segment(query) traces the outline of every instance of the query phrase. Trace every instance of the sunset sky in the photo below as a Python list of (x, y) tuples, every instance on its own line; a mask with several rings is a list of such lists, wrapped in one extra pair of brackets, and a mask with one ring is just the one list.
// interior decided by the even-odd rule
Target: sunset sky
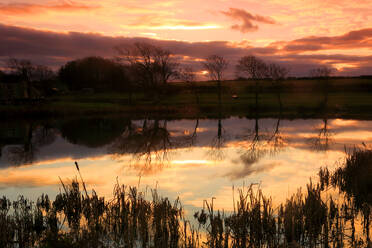
[(143, 0), (103, 0), (99, 1), (83, 0), (0, 0), (0, 60), (4, 61), (11, 57), (32, 59), (35, 63), (50, 65), (56, 68), (68, 60), (93, 55), (111, 57), (115, 55), (114, 46), (139, 41), (151, 42), (169, 49), (186, 64), (192, 64), (196, 68), (200, 68), (200, 60), (211, 54), (224, 55), (230, 62), (230, 71), (239, 57), (253, 54), (267, 61), (279, 62), (291, 68), (292, 75), (306, 75), (309, 70), (321, 64), (331, 66), (338, 70), (337, 75), (359, 75), (372, 74), (372, 4), (370, 0), (249, 0), (205, 0), (201, 1), (159, 0), (155, 1)]

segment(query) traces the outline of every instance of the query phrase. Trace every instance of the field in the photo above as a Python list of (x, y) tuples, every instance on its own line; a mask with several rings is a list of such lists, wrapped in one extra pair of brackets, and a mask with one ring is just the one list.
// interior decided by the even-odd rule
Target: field
[[(79, 92), (71, 92), (61, 95), (47, 98), (45, 103), (30, 106), (26, 105), (6, 105), (0, 106), (0, 113), (4, 116), (52, 116), (108, 114), (121, 114), (141, 117), (150, 114), (158, 114), (162, 116), (185, 118), (197, 116), (201, 117), (256, 116), (263, 117), (267, 116), (300, 117), (321, 117), (325, 115), (330, 117), (358, 118), (362, 116), (368, 119), (372, 117), (372, 79), (354, 78), (335, 78), (327, 80), (287, 80), (275, 85), (272, 81), (226, 81), (221, 84), (221, 101), (218, 96), (218, 89), (215, 82), (196, 82), (194, 87), (186, 83), (173, 82), (169, 84), (165, 91), (158, 97), (145, 96), (142, 92), (135, 92), (130, 102), (128, 93), (108, 92), (85, 93)], [(233, 99), (233, 95), (238, 96)]]

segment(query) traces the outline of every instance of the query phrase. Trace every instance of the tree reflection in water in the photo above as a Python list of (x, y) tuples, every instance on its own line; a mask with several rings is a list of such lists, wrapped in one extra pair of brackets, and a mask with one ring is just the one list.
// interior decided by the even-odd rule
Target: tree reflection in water
[(313, 149), (317, 151), (321, 151), (325, 152), (329, 150), (330, 146), (334, 141), (332, 137), (333, 135), (332, 131), (329, 128), (327, 112), (328, 110), (328, 92), (329, 84), (328, 80), (325, 80), (325, 84), (328, 86), (322, 86), (323, 90), (323, 99), (319, 105), (320, 111), (324, 117), (323, 118), (323, 123), (321, 127), (319, 128), (315, 128), (317, 135), (309, 138), (308, 142), (312, 145)]
[(216, 136), (214, 136), (210, 144), (209, 150), (207, 152), (206, 156), (212, 160), (217, 161), (222, 161), (225, 157), (224, 151), (223, 149), (225, 145), (226, 139), (226, 132), (222, 125), (222, 91), (220, 83), (218, 83), (218, 117), (217, 128), (217, 132)]
[(308, 141), (312, 147), (315, 151), (321, 151), (325, 152), (329, 150), (334, 141), (332, 137), (333, 135), (332, 131), (329, 128), (328, 120), (329, 119), (325, 118), (321, 121), (323, 122), (320, 128), (315, 128), (317, 135), (314, 136), (309, 138)]
[(193, 145), (197, 136), (197, 129), (200, 121), (197, 118), (195, 127), (193, 132), (188, 134), (183, 133), (178, 135), (173, 135), (171, 131), (169, 131), (167, 126), (168, 120), (153, 120), (145, 119), (141, 125), (132, 122), (128, 125), (120, 136), (116, 138), (109, 148), (109, 151), (115, 159), (121, 159), (123, 155), (129, 154), (131, 157), (131, 165), (142, 174), (151, 174), (161, 169), (168, 164), (171, 159), (172, 155), (176, 152), (177, 148), (180, 148)]
[(26, 124), (24, 140), (23, 144), (17, 145), (11, 145), (6, 148), (4, 154), (5, 159), (12, 165), (16, 166), (21, 165), (29, 164), (33, 163), (36, 159), (36, 155), (40, 147), (47, 146), (54, 142), (56, 138), (56, 130), (46, 125), (44, 126), (37, 126), (31, 122)]
[(280, 130), (280, 118), (276, 122), (273, 131), (269, 131), (268, 129), (261, 130), (259, 124), (259, 120), (255, 119), (254, 125), (254, 129), (248, 129), (244, 135), (237, 138), (245, 141), (245, 145), (243, 145), (239, 152), (241, 154), (237, 160), (233, 160), (234, 163), (244, 165), (241, 169), (230, 172), (226, 175), (235, 180), (243, 178), (252, 174), (268, 170), (276, 166), (279, 163), (263, 164), (256, 168), (256, 166), (260, 159), (267, 155), (273, 156), (280, 152), (285, 147), (286, 141), (283, 135)]
[(218, 119), (217, 129), (217, 133), (213, 138), (211, 142), (208, 150), (206, 154), (206, 156), (210, 159), (214, 161), (221, 161), (225, 158), (225, 154), (223, 148), (225, 147), (226, 137), (226, 132), (222, 125), (222, 123), (221, 119)]
[(243, 140), (247, 143), (240, 151), (240, 156), (238, 160), (232, 162), (238, 163), (242, 163), (244, 167), (243, 167), (241, 171), (229, 173), (227, 174), (234, 179), (244, 178), (252, 173), (270, 169), (277, 164), (264, 165), (260, 168), (253, 168), (254, 164), (257, 164), (260, 159), (267, 155), (273, 156), (281, 151), (284, 147), (286, 143), (285, 137), (280, 130), (280, 125), (282, 113), (282, 106), (283, 106), (280, 95), (280, 91), (278, 91), (279, 112), (279, 116), (274, 126), (273, 132), (267, 129), (261, 130), (259, 123), (258, 109), (259, 111), (258, 100), (259, 96), (256, 88), (255, 101), (255, 111), (256, 117), (254, 120), (254, 128), (246, 130), (245, 134), (237, 137), (239, 140)]

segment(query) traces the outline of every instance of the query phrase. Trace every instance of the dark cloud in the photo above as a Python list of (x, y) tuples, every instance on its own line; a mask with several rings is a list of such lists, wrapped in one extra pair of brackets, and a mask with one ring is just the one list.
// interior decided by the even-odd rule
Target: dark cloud
[(22, 3), (18, 3), (0, 4), (0, 14), (15, 15), (33, 14), (37, 14), (43, 11), (51, 10), (56, 11), (81, 11), (93, 9), (97, 8), (97, 6), (90, 6), (76, 3), (72, 2), (61, 2), (60, 4), (50, 5), (42, 5), (34, 4)]
[[(300, 53), (305, 50), (305, 45), (309, 45), (316, 46), (315, 38), (305, 38), (285, 43), (281, 42), (273, 43), (266, 47), (236, 46), (232, 43), (227, 41), (195, 42), (189, 42), (169, 40), (163, 40), (146, 38), (114, 37), (91, 33), (80, 33), (76, 32), (62, 33), (43, 31), (0, 24), (0, 61), (6, 61), (10, 57), (31, 59), (34, 63), (47, 65), (56, 68), (61, 65), (70, 60), (87, 56), (101, 56), (110, 58), (117, 55), (114, 47), (120, 45), (126, 46), (136, 42), (146, 42), (169, 49), (179, 58), (183, 58), (183, 63), (191, 65), (196, 69), (201, 69), (200, 60), (212, 54), (217, 54), (225, 57), (229, 60), (230, 66), (226, 77), (231, 78), (235, 76), (234, 70), (234, 66), (239, 58), (246, 55), (256, 55), (268, 62), (275, 62), (291, 68), (291, 76), (307, 76), (309, 70), (321, 64), (331, 65), (339, 63), (352, 64), (355, 66), (338, 74), (349, 75), (371, 74), (372, 60), (372, 56), (362, 56), (338, 54), (329, 55), (325, 54), (319, 54), (305, 55)], [(369, 33), (368, 30), (360, 30), (351, 32), (342, 36), (332, 37), (317, 37), (321, 40), (326, 38), (332, 40), (336, 40), (335, 44), (342, 48), (342, 41), (346, 44), (368, 42)], [(288, 51), (287, 47), (300, 41), (304, 43), (302, 49), (298, 51), (294, 49)], [(318, 46), (323, 46), (324, 41)]]
[(372, 28), (368, 28), (349, 32), (343, 35), (337, 36), (325, 37), (327, 36), (312, 36), (294, 40), (286, 43), (282, 50), (289, 52), (296, 52), (315, 51), (328, 49), (339, 49), (362, 48), (368, 48), (372, 49)]
[(227, 11), (221, 11), (221, 13), (235, 20), (241, 21), (243, 23), (239, 24), (235, 24), (231, 26), (232, 29), (240, 31), (244, 33), (250, 32), (258, 30), (258, 25), (253, 24), (253, 22), (259, 22), (269, 24), (276, 24), (275, 20), (269, 17), (266, 17), (258, 15), (254, 15), (242, 9), (233, 8), (229, 8), (229, 10)]
[(200, 42), (187, 42), (179, 41), (159, 40), (147, 38), (132, 38), (103, 36), (99, 34), (70, 32), (68, 33), (62, 33), (50, 32), (4, 25), (0, 25), (0, 33), (2, 37), (0, 40), (0, 57), (6, 58), (9, 57), (15, 57), (30, 58), (40, 63), (45, 63), (57, 65), (71, 59), (94, 55), (99, 56), (112, 57), (116, 55), (114, 47), (120, 45), (128, 45), (137, 42), (149, 42), (155, 45), (164, 47), (170, 50), (176, 55), (187, 56), (191, 59), (204, 58), (212, 54), (219, 54), (227, 57), (233, 59), (238, 57), (245, 53), (252, 52), (259, 54), (264, 54), (271, 53), (274, 48), (244, 48), (231, 46), (230, 42), (224, 41)]

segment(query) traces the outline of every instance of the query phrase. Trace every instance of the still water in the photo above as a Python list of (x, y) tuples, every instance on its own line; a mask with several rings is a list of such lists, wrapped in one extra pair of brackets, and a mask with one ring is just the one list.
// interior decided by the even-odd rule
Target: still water
[(179, 120), (133, 120), (122, 118), (94, 118), (78, 120), (57, 120), (45, 122), (29, 121), (7, 122), (0, 124), (0, 194), (15, 200), (20, 194), (34, 200), (43, 193), (47, 193), (53, 198), (60, 190), (60, 179), (68, 181), (78, 176), (74, 163), (78, 161), (83, 178), (89, 189), (94, 188), (98, 194), (111, 198), (113, 186), (116, 182), (138, 186), (144, 190), (156, 187), (162, 195), (175, 199), (179, 196), (184, 206), (189, 210), (201, 207), (205, 199), (215, 198), (215, 207), (227, 210), (232, 208), (232, 188), (254, 183), (259, 184), (264, 193), (272, 197), (274, 204), (281, 202), (309, 182), (309, 178), (316, 178), (320, 167), (334, 168), (343, 164), (346, 150), (370, 145), (372, 141), (372, 121), (333, 119), (247, 119), (243, 118)]

